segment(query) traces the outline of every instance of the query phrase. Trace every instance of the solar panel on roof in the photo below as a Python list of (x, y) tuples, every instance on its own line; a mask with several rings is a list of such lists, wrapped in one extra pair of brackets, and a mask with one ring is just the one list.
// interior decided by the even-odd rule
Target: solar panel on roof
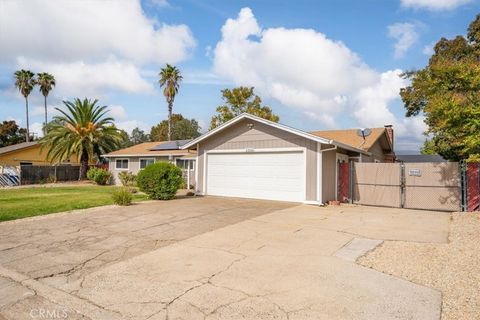
[(191, 140), (175, 140), (173, 141), (167, 141), (160, 144), (148, 150), (154, 151), (169, 150), (177, 150), (182, 146)]

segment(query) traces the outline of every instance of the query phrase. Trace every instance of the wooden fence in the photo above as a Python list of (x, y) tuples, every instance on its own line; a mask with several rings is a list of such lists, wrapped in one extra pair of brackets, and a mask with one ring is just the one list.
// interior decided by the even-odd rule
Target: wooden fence
[(51, 182), (66, 181), (74, 181), (79, 179), (80, 166), (69, 165), (47, 166), (32, 166), (21, 166), (20, 182), (22, 185), (31, 184), (35, 184)]

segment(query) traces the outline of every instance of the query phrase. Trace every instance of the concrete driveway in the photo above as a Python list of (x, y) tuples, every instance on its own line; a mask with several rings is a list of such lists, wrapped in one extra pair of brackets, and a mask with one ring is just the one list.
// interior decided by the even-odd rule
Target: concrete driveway
[(0, 224), (0, 314), (7, 319), (39, 319), (41, 314), (72, 319), (377, 319), (439, 319), (441, 304), (441, 292), (356, 265), (355, 258), (380, 244), (383, 239), (428, 242), (447, 242), (449, 226), (449, 214), (433, 212), (367, 207), (346, 206), (325, 208), (276, 202), (205, 197), (145, 203), (129, 207), (106, 207)]

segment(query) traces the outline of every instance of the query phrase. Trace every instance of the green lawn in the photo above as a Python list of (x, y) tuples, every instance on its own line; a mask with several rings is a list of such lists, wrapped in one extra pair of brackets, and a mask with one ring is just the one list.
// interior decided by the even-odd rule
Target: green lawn
[[(67, 186), (63, 187), (38, 187), (26, 188), (4, 189), (0, 190), (0, 221), (12, 220), (27, 217), (47, 214), (52, 213), (99, 206), (113, 204), (111, 196), (114, 190), (119, 188), (114, 186)], [(147, 196), (143, 194), (133, 194), (134, 201), (146, 200)]]

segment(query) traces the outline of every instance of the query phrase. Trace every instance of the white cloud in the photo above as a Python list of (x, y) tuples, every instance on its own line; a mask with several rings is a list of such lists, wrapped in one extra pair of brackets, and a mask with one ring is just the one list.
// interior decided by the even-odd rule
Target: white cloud
[[(214, 51), (214, 72), (237, 85), (254, 86), (262, 96), (274, 99), (286, 106), (303, 112), (307, 117), (318, 120), (320, 127), (339, 128), (338, 119), (348, 118), (354, 121), (358, 126), (375, 127), (390, 123), (398, 127), (397, 132), (399, 136), (415, 135), (419, 132), (416, 120), (400, 120), (392, 113), (390, 105), (399, 99), (399, 89), (405, 85), (405, 81), (399, 77), (400, 69), (379, 73), (368, 66), (352, 51), (341, 42), (329, 39), (323, 34), (312, 29), (260, 28), (250, 8), (243, 8), (236, 19), (228, 19), (222, 28), (222, 38), (217, 44)], [(408, 130), (414, 127), (415, 131)]]
[(388, 26), (388, 33), (389, 37), (393, 38), (397, 41), (394, 46), (395, 50), (394, 55), (395, 59), (402, 58), (405, 54), (410, 48), (412, 46), (418, 41), (419, 35), (414, 24), (410, 23), (396, 23)]
[(473, 0), (401, 0), (401, 6), (408, 8), (421, 9), (425, 9), (434, 11), (451, 10), (463, 5), (473, 2)]
[[(30, 110), (30, 115), (33, 116), (41, 116), (43, 120), (43, 118), (45, 113), (45, 108), (42, 104), (42, 106), (35, 106), (31, 109)], [(55, 108), (59, 107), (57, 105), (53, 105), (47, 104), (47, 113), (49, 120), (50, 120), (52, 116), (56, 115), (60, 114), (59, 113)]]
[(372, 86), (364, 88), (357, 93), (354, 98), (355, 109), (354, 116), (361, 125), (367, 127), (375, 127), (384, 124), (390, 124), (394, 126), (395, 133), (397, 137), (408, 138), (419, 143), (423, 142), (424, 138), (423, 133), (426, 129), (426, 124), (423, 122), (424, 118), (420, 116), (419, 117), (398, 119), (390, 110), (389, 105), (397, 99), (401, 88), (405, 87), (409, 83), (404, 78), (400, 77), (402, 70), (396, 70), (388, 71), (381, 74), (380, 81)]
[(168, 7), (170, 6), (169, 2), (166, 0), (147, 0), (147, 5), (161, 8)]
[(425, 45), (422, 51), (422, 53), (428, 56), (430, 56), (434, 54), (434, 49), (436, 42), (434, 41), (429, 44)]
[(107, 59), (113, 55), (121, 59), (126, 59), (142, 63), (162, 63), (169, 62), (174, 63), (185, 59), (196, 43), (189, 28), (185, 25), (168, 25), (146, 17), (142, 9), (139, 1), (112, 0), (108, 1), (72, 1), (66, 0), (52, 1), (30, 0), (28, 1), (3, 1), (0, 12), (2, 49), (0, 53), (0, 61), (10, 62), (19, 56), (25, 56), (32, 59), (55, 61), (95, 61)]
[(35, 122), (30, 124), (30, 134), (33, 135), (35, 136), (33, 137), (43, 137), (43, 123), (39, 122)]
[(125, 120), (127, 121), (114, 122), (118, 129), (119, 128), (126, 131), (129, 134), (131, 134), (132, 130), (138, 127), (139, 128), (147, 133), (149, 133), (152, 126), (147, 124), (147, 123), (137, 120)]
[[(258, 25), (252, 11), (248, 8), (243, 8), (236, 19), (228, 19), (222, 29), (222, 39), (216, 46), (214, 52), (214, 71), (219, 75), (237, 84), (254, 86), (261, 92), (279, 101), (285, 105), (299, 108), (306, 112), (312, 112), (316, 114), (326, 113), (330, 114), (340, 112), (345, 104), (344, 96), (357, 90), (366, 84), (374, 83), (377, 78), (377, 73), (362, 62), (360, 58), (342, 43), (328, 39), (325, 35), (310, 29), (296, 29), (274, 28), (262, 30)], [(330, 124), (328, 117), (322, 116), (326, 124)]]
[(83, 97), (88, 96), (95, 96), (103, 93), (107, 90), (118, 90), (130, 93), (149, 93), (153, 91), (153, 85), (141, 77), (140, 72), (134, 64), (113, 59), (109, 59), (104, 62), (88, 64), (82, 61), (67, 63), (47, 62), (21, 57), (17, 59), (17, 66), (20, 68), (28, 68), (32, 70), (46, 70), (55, 76), (57, 85), (52, 92), (61, 92), (62, 95)]
[(124, 120), (128, 118), (126, 111), (124, 107), (119, 105), (112, 105), (108, 107), (109, 111), (108, 115), (112, 117), (116, 120)]

